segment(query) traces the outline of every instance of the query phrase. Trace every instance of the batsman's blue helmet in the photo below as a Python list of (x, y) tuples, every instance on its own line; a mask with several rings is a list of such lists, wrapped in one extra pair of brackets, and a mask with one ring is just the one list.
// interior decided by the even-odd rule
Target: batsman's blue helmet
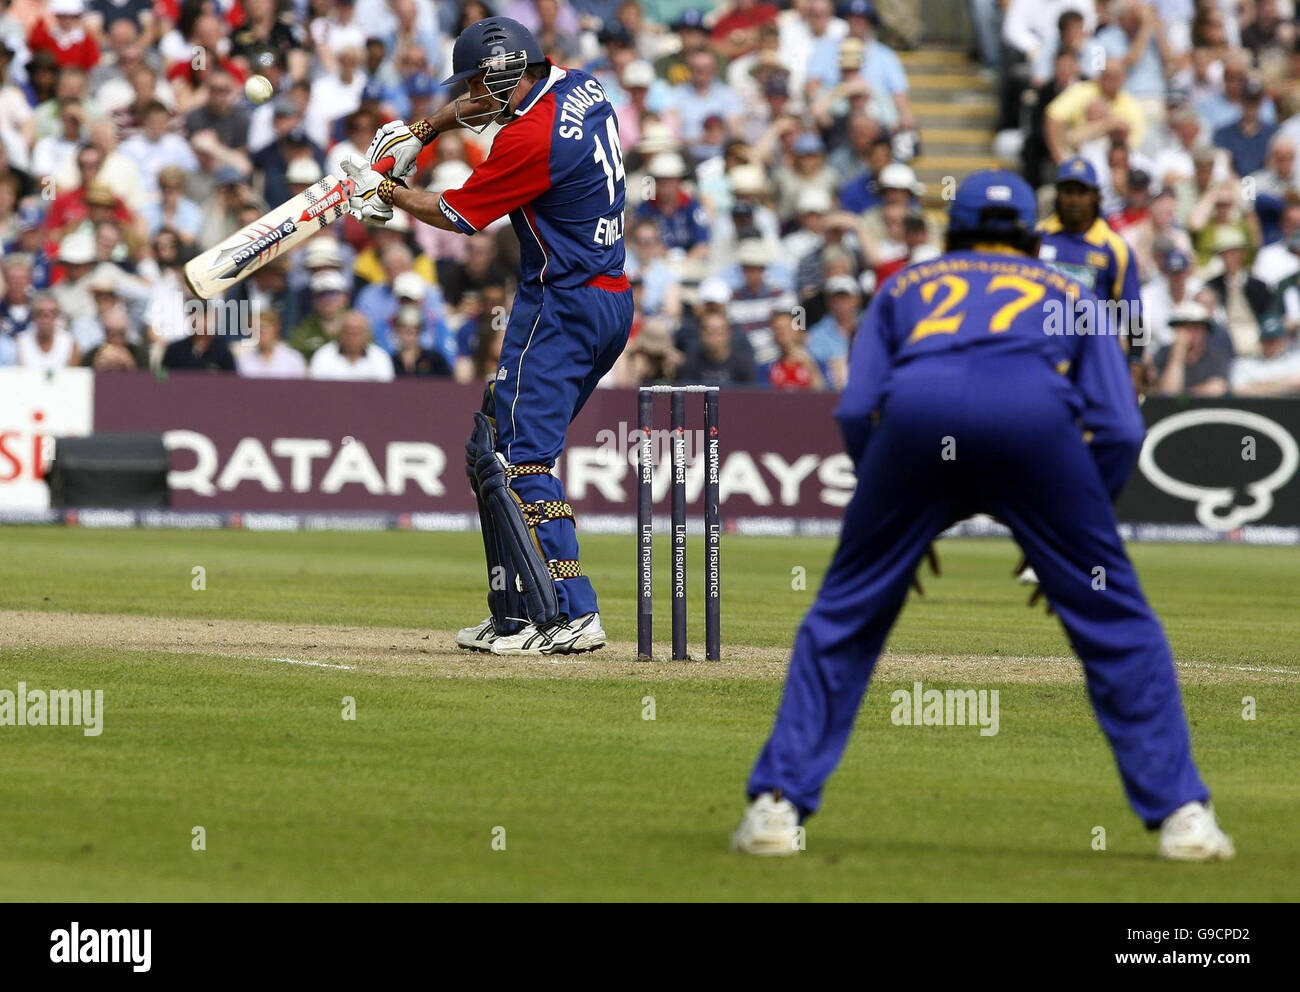
[(1037, 218), (1037, 202), (1034, 192), (1027, 182), (1017, 174), (1002, 169), (991, 169), (974, 172), (960, 184), (949, 212), (949, 234), (982, 231), (982, 232), (1029, 233), (1033, 231)]
[(532, 33), (518, 21), (505, 17), (493, 16), (474, 23), (461, 33), (454, 44), (452, 59), (452, 73), (441, 84), (448, 87), (487, 70), (489, 78), (496, 73), (518, 71), (515, 76), (515, 83), (527, 65), (546, 61), (546, 57), (540, 45)]

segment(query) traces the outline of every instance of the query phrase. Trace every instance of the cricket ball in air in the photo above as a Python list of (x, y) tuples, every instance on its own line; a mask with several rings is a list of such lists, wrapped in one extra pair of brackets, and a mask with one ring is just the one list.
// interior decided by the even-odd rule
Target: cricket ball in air
[(250, 102), (254, 104), (261, 104), (271, 99), (274, 94), (274, 88), (272, 84), (264, 75), (253, 75), (245, 82), (245, 93)]

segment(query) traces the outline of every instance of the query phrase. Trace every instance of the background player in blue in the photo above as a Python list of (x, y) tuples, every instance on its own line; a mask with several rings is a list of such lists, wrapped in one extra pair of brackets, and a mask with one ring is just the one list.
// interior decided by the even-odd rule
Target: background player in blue
[[(1051, 267), (1075, 279), (1100, 299), (1124, 304), (1119, 312), (1128, 322), (1118, 341), (1128, 358), (1130, 373), (1136, 393), (1141, 395), (1147, 384), (1144, 325), (1141, 321), (1141, 302), (1139, 274), (1127, 243), (1100, 215), (1100, 188), (1094, 167), (1084, 158), (1076, 156), (1065, 160), (1058, 169), (1055, 210), (1037, 226), (1040, 237), (1038, 256)], [(1023, 562), (1015, 570), (1022, 585), (1038, 581), (1034, 571)], [(1036, 602), (1040, 589), (1029, 602)]]
[(1100, 215), (1100, 189), (1095, 169), (1085, 158), (1073, 157), (1063, 162), (1057, 172), (1055, 209), (1038, 227), (1040, 237), (1039, 258), (1050, 266), (1076, 279), (1100, 299), (1124, 303), (1129, 326), (1122, 329), (1121, 343), (1125, 348), (1135, 389), (1140, 393), (1146, 386), (1144, 326), (1141, 322), (1141, 302), (1139, 273), (1127, 243)]
[(921, 558), (938, 533), (973, 512), (986, 511), (1006, 522), (1035, 570), (1085, 669), (1088, 694), (1115, 756), (1130, 805), (1149, 828), (1161, 827), (1160, 852), (1165, 857), (1194, 860), (1232, 857), (1232, 842), (1219, 828), (1195, 765), (1168, 642), (1143, 595), (1117, 531), (1112, 501), (1126, 483), (1142, 443), (1143, 428), (1121, 351), (1103, 336), (1048, 335), (1044, 331), (1045, 307), (1090, 294), (1075, 281), (1034, 259), (1035, 196), (1026, 182), (1007, 171), (976, 172), (960, 186), (951, 210), (947, 252), (935, 261), (914, 264), (891, 277), (875, 296), (852, 345), (848, 385), (836, 413), (859, 482), (845, 515), (840, 543), (815, 602), (798, 630), (776, 722), (747, 783), (751, 803), (733, 837), (733, 847), (750, 854), (794, 854), (799, 821), (819, 809), (823, 786), (841, 758), (871, 673)]
[[(467, 444), (467, 475), (478, 499), (489, 575), (489, 619), (457, 633), (460, 646), (502, 654), (559, 654), (593, 650), (605, 644), (594, 588), (581, 569), (572, 509), (552, 469), (563, 448), (566, 429), (626, 345), (633, 318), (632, 292), (624, 271), (625, 181), (616, 117), (599, 81), (584, 72), (551, 65), (533, 35), (515, 20), (495, 16), (473, 24), (459, 36), (453, 50), (453, 73), (443, 85), (467, 83), (469, 92), (425, 121), (393, 122), (380, 129), (368, 152), (369, 163), (391, 154), (397, 161), (389, 177), (349, 167), (358, 184), (350, 205), (365, 220), (382, 223), (395, 205), (425, 223), (471, 235), (507, 213), (520, 241), (520, 279), (496, 375)], [(414, 171), (417, 153), (440, 132), (459, 126), (480, 130), (493, 120), (503, 122), (487, 156), (461, 188), (437, 194), (406, 189), (400, 180)]]

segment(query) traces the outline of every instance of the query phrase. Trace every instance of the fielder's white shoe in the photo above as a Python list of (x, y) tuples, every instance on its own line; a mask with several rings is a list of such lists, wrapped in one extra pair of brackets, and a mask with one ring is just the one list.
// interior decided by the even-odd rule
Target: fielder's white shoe
[(489, 617), (475, 626), (463, 628), (458, 631), (455, 638), (456, 644), (462, 648), (484, 652), (491, 652), (493, 643), (497, 638), (493, 620)]
[(1017, 583), (1023, 585), (1033, 585), (1038, 584), (1038, 578), (1033, 568), (1027, 565), (1016, 577)]
[(1170, 814), (1162, 823), (1159, 850), (1160, 857), (1171, 860), (1194, 861), (1228, 860), (1234, 857), (1235, 849), (1231, 839), (1220, 827), (1211, 805), (1199, 802), (1189, 802)]
[(599, 614), (593, 612), (573, 619), (551, 624), (542, 630), (530, 623), (515, 635), (496, 637), (491, 646), (492, 653), (499, 655), (521, 655), (540, 656), (582, 653), (596, 650), (606, 645), (606, 635), (601, 623)]
[(770, 792), (764, 792), (751, 801), (732, 836), (731, 847), (734, 851), (761, 856), (791, 856), (798, 853), (799, 813), (793, 803)]

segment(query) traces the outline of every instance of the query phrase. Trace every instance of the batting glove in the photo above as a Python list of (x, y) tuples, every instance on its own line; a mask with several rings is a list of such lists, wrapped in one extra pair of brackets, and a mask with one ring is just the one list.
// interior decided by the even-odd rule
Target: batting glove
[(392, 156), (396, 163), (389, 174), (395, 179), (405, 179), (414, 174), (417, 168), (417, 159), (426, 142), (415, 131), (429, 129), (424, 121), (415, 122), (409, 126), (401, 120), (388, 122), (378, 130), (367, 151), (367, 161), (372, 164), (387, 156)]
[(365, 165), (359, 165), (345, 158), (341, 164), (350, 181), (349, 211), (354, 217), (372, 226), (381, 226), (394, 217), (392, 204), (384, 202), (379, 193), (380, 184), (387, 181), (385, 177), (375, 172)]

